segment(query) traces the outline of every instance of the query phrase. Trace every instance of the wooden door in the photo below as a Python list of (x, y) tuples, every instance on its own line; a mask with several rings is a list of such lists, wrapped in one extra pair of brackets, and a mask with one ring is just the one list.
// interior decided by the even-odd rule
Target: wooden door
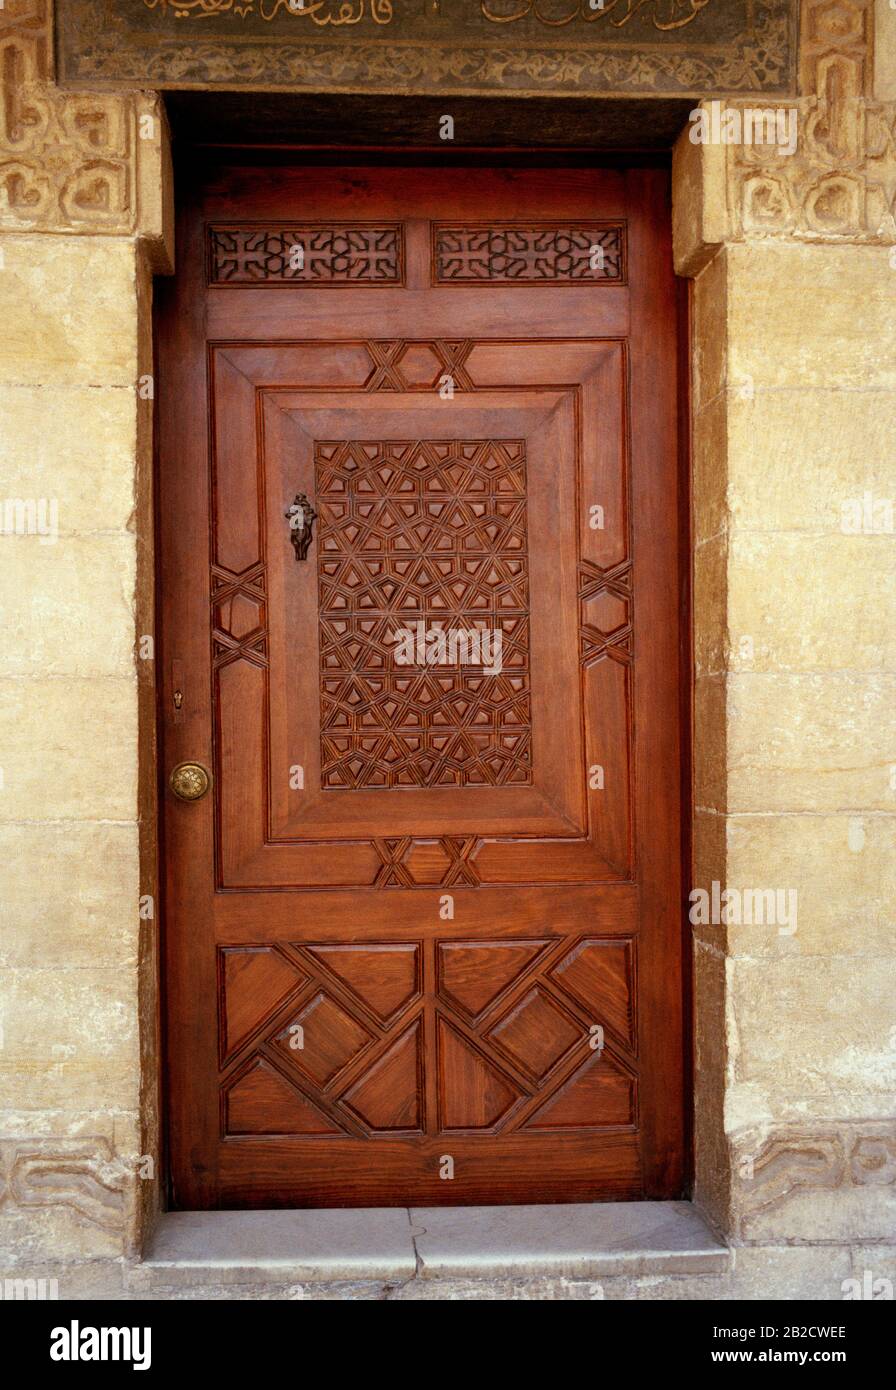
[[(675, 319), (665, 172), (653, 170), (222, 167), (182, 199), (176, 281), (161, 288), (159, 383), (166, 977), (171, 1199), (176, 1207), (506, 1203), (678, 1196), (682, 1189), (683, 1077), (680, 844), (679, 587)], [(170, 770), (192, 760), (210, 771), (211, 792), (191, 802), (168, 789)]]

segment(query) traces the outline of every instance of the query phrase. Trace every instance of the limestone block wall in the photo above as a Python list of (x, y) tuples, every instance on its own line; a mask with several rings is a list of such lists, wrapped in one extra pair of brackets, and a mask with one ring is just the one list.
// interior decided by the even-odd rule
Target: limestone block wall
[(152, 634), (151, 428), (152, 424), (151, 271), (170, 267), (170, 211), (164, 200), (167, 133), (160, 105), (153, 96), (66, 95), (53, 87), (48, 11), (42, 0), (7, 0), (0, 13), (0, 626), (0, 1244), (4, 1261), (115, 1255), (134, 1246), (158, 1195), (155, 923), (139, 900), (154, 895), (152, 652), (140, 638)]
[[(795, 104), (800, 139), (791, 157), (757, 148), (694, 145), (685, 134), (675, 152), (677, 269), (694, 278), (693, 472), (695, 623), (695, 885), (733, 890), (727, 918), (694, 923), (697, 1037), (697, 1195), (725, 1231), (744, 1242), (892, 1240), (896, 1224), (896, 944), (892, 911), (896, 884), (896, 533), (896, 106), (891, 97), (896, 15), (886, 4), (804, 5), (804, 97)], [(785, 892), (785, 921), (748, 921), (747, 893)], [(870, 55), (876, 19), (879, 88)]]

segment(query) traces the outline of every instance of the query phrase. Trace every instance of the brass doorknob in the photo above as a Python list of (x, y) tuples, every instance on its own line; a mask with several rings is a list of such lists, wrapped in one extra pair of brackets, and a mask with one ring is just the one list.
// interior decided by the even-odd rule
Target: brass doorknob
[(190, 802), (201, 799), (209, 789), (211, 782), (211, 775), (206, 768), (195, 762), (187, 761), (179, 764), (172, 770), (169, 779), (169, 785), (172, 791), (178, 798)]

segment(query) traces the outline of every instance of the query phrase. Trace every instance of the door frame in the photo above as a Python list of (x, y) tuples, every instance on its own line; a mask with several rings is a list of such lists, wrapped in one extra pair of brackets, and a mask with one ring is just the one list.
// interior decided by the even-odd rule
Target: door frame
[[(694, 1170), (694, 1020), (692, 935), (688, 918), (690, 885), (693, 881), (693, 830), (694, 648), (692, 600), (693, 530), (691, 495), (691, 452), (692, 414), (690, 384), (692, 344), (692, 282), (677, 275), (677, 377), (678, 545), (680, 750), (681, 920), (681, 956), (684, 1177), (682, 1198), (691, 1198)], [(179, 195), (198, 163), (206, 174), (217, 164), (293, 164), (334, 166), (365, 164), (372, 168), (445, 162), (445, 149), (432, 146), (395, 149), (342, 145), (336, 149), (297, 145), (274, 147), (258, 144), (235, 148), (190, 146), (175, 164), (175, 216), (180, 218), (185, 199)], [(627, 155), (580, 149), (534, 148), (524, 151), (496, 147), (452, 151), (451, 165), (492, 165), (536, 169), (594, 167), (624, 169), (642, 167), (666, 170), (668, 178), (667, 221), (671, 226), (671, 155), (637, 152)], [(158, 1110), (160, 1121), (161, 1195), (164, 1209), (171, 1204), (170, 1128), (168, 1031), (165, 1025), (168, 987), (166, 952), (168, 927), (163, 895), (159, 912), (159, 1025)], [(155, 733), (157, 789), (156, 828), (160, 882), (164, 882), (166, 857), (164, 807), (167, 786), (163, 708), (164, 686), (160, 680), (156, 688)], [(157, 549), (161, 532), (160, 459), (161, 443), (156, 398), (153, 409), (153, 539)], [(162, 610), (162, 575), (155, 564), (156, 654), (164, 669), (165, 639), (160, 617)], [(165, 310), (155, 298), (153, 306), (153, 358), (158, 363), (158, 337)]]

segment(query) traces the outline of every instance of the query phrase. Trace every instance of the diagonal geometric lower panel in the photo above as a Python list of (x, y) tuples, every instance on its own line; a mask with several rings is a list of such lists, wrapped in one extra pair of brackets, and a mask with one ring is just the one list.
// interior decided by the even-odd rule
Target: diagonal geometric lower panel
[(444, 1019), (439, 1018), (439, 1089), (441, 1130), (474, 1130), (491, 1128), (499, 1122), (519, 1097), (520, 1091)]
[(341, 1101), (375, 1132), (418, 1131), (422, 1128), (421, 1100), (422, 1092), (422, 1047), (421, 1024), (418, 1020), (400, 1036), (379, 1060), (372, 1064), (342, 1096)]
[(595, 1050), (571, 1078), (526, 1121), (523, 1130), (560, 1129), (575, 1129), (635, 1123), (636, 1080), (617, 1065), (606, 1050), (599, 1052)]
[(266, 1061), (257, 1057), (250, 1067), (225, 1093), (226, 1124), (225, 1134), (273, 1134), (332, 1135), (340, 1133), (339, 1128)]
[(635, 1042), (634, 991), (634, 942), (587, 939), (578, 943), (549, 973), (559, 987), (587, 1010), (595, 1023), (604, 1024), (630, 1045)]
[(308, 947), (309, 952), (337, 975), (342, 982), (386, 1024), (412, 999), (419, 993), (420, 949), (416, 944), (397, 943), (390, 945), (371, 943), (363, 946), (327, 945)]

